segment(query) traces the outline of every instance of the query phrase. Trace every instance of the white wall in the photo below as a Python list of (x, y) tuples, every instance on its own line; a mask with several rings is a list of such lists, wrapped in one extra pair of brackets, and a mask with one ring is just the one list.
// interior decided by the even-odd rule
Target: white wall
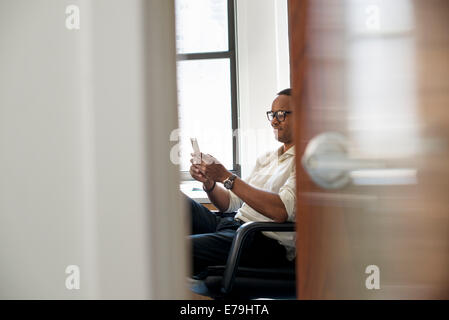
[(237, 21), (237, 38), (239, 91), (240, 125), (241, 130), (240, 139), (240, 162), (242, 166), (242, 177), (248, 175), (258, 155), (267, 150), (272, 150), (281, 144), (274, 139), (274, 134), (264, 112), (270, 110), (272, 102), (280, 90), (290, 87), (288, 32), (288, 23), (287, 0), (236, 0)]
[[(0, 298), (40, 299), (117, 298), (185, 298), (187, 293), (184, 283), (187, 266), (183, 207), (178, 196), (178, 168), (169, 161), (170, 148), (169, 133), (177, 127), (173, 1), (161, 0), (2, 0), (0, 4), (0, 292)], [(81, 12), (81, 30), (71, 32), (65, 28), (65, 9), (68, 4), (79, 5)], [(81, 267), (81, 290), (67, 290), (65, 286), (65, 267), (73, 264)], [(154, 111), (159, 111), (164, 105), (163, 118), (152, 117)]]

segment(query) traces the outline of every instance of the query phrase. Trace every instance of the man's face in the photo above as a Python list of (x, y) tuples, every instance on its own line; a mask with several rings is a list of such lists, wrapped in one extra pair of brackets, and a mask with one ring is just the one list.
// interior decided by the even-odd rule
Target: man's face
[[(275, 116), (271, 123), (274, 130), (276, 138), (279, 142), (286, 143), (291, 143), (293, 139), (293, 113), (285, 114), (285, 120), (280, 123)], [(273, 101), (271, 111), (274, 112), (282, 110), (283, 111), (292, 111), (291, 100), (291, 96), (284, 95), (280, 95)]]

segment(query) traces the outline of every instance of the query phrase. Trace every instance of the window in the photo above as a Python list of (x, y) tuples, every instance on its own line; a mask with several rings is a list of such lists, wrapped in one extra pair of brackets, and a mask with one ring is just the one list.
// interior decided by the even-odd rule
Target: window
[(183, 180), (191, 179), (189, 172), (191, 147), (190, 137), (196, 137), (202, 152), (215, 156), (227, 169), (240, 175), (240, 168), (237, 162), (237, 141), (233, 134), (237, 128), (236, 67), (234, 13), (234, 0), (176, 0), (176, 30), (178, 90), (181, 159), (180, 164)]

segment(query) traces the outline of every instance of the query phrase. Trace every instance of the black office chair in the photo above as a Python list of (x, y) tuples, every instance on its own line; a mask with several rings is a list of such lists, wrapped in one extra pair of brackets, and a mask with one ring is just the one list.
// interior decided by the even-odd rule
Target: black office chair
[(287, 267), (269, 268), (243, 267), (239, 266), (240, 258), (246, 241), (251, 237), (248, 236), (255, 232), (269, 231), (278, 232), (291, 232), (295, 230), (295, 224), (290, 222), (285, 223), (263, 222), (247, 222), (240, 227), (237, 231), (231, 247), (227, 262), (225, 266), (214, 266), (208, 267), (207, 271), (200, 279), (196, 279), (190, 289), (197, 294), (210, 297), (214, 299), (226, 299), (230, 298), (245, 299), (267, 298), (280, 299), (296, 299), (296, 290), (295, 267), (294, 263)]

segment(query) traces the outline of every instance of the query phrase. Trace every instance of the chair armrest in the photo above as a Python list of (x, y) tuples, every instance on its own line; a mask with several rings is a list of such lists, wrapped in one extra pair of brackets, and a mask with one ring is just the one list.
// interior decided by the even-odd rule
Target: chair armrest
[(231, 247), (224, 272), (223, 280), (222, 293), (226, 294), (230, 292), (232, 288), (237, 270), (243, 246), (249, 235), (255, 232), (263, 231), (284, 232), (293, 232), (295, 229), (295, 223), (291, 222), (282, 223), (270, 222), (247, 222), (240, 227), (237, 231)]

